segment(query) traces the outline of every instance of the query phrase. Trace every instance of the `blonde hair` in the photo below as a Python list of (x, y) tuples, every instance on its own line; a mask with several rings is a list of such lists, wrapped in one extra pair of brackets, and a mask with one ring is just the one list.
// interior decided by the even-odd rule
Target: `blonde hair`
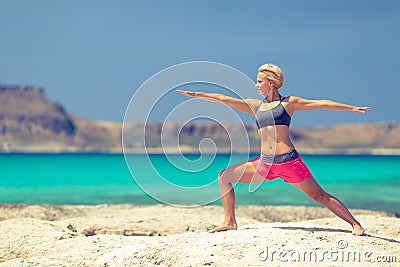
[(278, 89), (283, 86), (284, 80), (283, 72), (282, 71), (278, 66), (271, 64), (265, 64), (261, 66), (260, 66), (258, 71), (265, 74), (267, 79), (273, 83), (276, 88), (277, 89)]

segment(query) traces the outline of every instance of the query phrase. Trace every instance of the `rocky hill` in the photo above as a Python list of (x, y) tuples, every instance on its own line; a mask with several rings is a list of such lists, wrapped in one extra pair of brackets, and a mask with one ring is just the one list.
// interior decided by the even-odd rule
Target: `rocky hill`
[(62, 106), (54, 103), (47, 99), (44, 94), (43, 89), (39, 87), (22, 87), (12, 86), (8, 87), (4, 86), (0, 86), (0, 107), (1, 109), (0, 118), (2, 122), (1, 133), (4, 135), (15, 134), (26, 135), (51, 131), (58, 134), (62, 133), (68, 136), (74, 135), (76, 131), (76, 126), (71, 118), (66, 112)]
[[(122, 153), (121, 141), (122, 123), (85, 120), (69, 114), (62, 106), (48, 99), (43, 89), (39, 87), (0, 85), (0, 152), (105, 152)], [(238, 153), (248, 151), (247, 142), (243, 142), (243, 134), (240, 130), (240, 126), (232, 124), (221, 125), (203, 122), (198, 122), (184, 125), (177, 123), (151, 123), (146, 126), (145, 145), (139, 134), (144, 128), (144, 123), (136, 123), (126, 124), (125, 148), (127, 152), (138, 153), (144, 153), (146, 147), (148, 152), (158, 153), (162, 152), (160, 135), (163, 131), (163, 147), (165, 151), (175, 153), (181, 151), (191, 153), (199, 152), (199, 143), (202, 152), (213, 152), (215, 147), (209, 142), (202, 142), (206, 137), (213, 140), (219, 153), (229, 153), (233, 144), (232, 151)], [(291, 136), (297, 147), (302, 153), (355, 153), (400, 154), (400, 122), (384, 122), (375, 124), (352, 124), (310, 129), (292, 129)], [(259, 142), (257, 130), (252, 123), (245, 126), (249, 137), (249, 144), (252, 152), (259, 152)]]
[(70, 114), (59, 104), (57, 104), (48, 99), (42, 88), (38, 87), (4, 85), (0, 85), (0, 151), (5, 152), (45, 152), (90, 151), (120, 151), (121, 147), (120, 143), (121, 127), (121, 123), (90, 121), (78, 118)]
[[(299, 151), (303, 153), (312, 154), (400, 154), (400, 122), (381, 122), (383, 123), (365, 124), (344, 124), (327, 127), (313, 128), (304, 129), (300, 128), (291, 128), (291, 138)], [(179, 152), (178, 148), (182, 151), (195, 153), (199, 152), (199, 144), (202, 139), (209, 138), (215, 142), (218, 153), (228, 153), (232, 150), (233, 152), (240, 153), (246, 152), (248, 148), (247, 144), (249, 143), (251, 152), (256, 153), (260, 150), (259, 136), (255, 125), (249, 124), (245, 126), (249, 142), (243, 141), (247, 137), (242, 135), (240, 129), (240, 125), (230, 124), (224, 124), (224, 127), (217, 124), (203, 122), (188, 124), (183, 127), (177, 123), (171, 123), (163, 126), (162, 123), (148, 125), (145, 136), (147, 151), (156, 153), (161, 151), (160, 132), (164, 131), (163, 147), (165, 151), (173, 153)], [(143, 126), (132, 125), (129, 131), (131, 137), (126, 140), (125, 144), (128, 144), (131, 152), (143, 152), (143, 143), (135, 139), (143, 128)], [(207, 152), (214, 151), (214, 146), (201, 145), (202, 151)], [(175, 140), (178, 135), (179, 147), (177, 145)]]
[(400, 154), (400, 122), (385, 122), (370, 124), (361, 123), (357, 124), (341, 124), (330, 127), (326, 127), (307, 129), (293, 129), (292, 134), (292, 139), (298, 147), (302, 149), (304, 153), (352, 153), (357, 154), (361, 153), (372, 154)]

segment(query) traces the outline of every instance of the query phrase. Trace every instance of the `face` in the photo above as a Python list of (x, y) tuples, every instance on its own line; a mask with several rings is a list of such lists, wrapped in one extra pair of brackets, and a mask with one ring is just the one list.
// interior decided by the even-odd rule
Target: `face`
[(269, 92), (274, 88), (272, 82), (269, 81), (266, 77), (266, 75), (260, 72), (259, 72), (257, 76), (257, 81), (256, 86), (259, 94), (262, 95), (268, 94), (268, 92)]

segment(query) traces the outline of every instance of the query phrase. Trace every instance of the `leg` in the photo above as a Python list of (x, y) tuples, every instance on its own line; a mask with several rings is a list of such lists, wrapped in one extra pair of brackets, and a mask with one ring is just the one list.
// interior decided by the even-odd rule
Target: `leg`
[(353, 229), (353, 235), (364, 235), (364, 230), (361, 226), (359, 222), (355, 219), (346, 207), (337, 199), (331, 195), (325, 192), (319, 185), (314, 178), (308, 178), (303, 181), (299, 183), (292, 183), (292, 185), (302, 191), (308, 196), (312, 199), (321, 204), (329, 208), (336, 215), (352, 225)]
[(223, 206), (224, 210), (224, 214), (225, 218), (223, 224), (216, 228), (211, 231), (212, 233), (221, 231), (232, 230), (237, 230), (237, 224), (235, 216), (235, 208), (234, 204), (235, 200), (235, 195), (233, 187), (231, 182), (239, 182), (248, 184), (253, 183), (257, 183), (261, 182), (265, 180), (265, 178), (259, 175), (251, 162), (243, 162), (234, 165), (220, 172), (218, 177), (218, 181), (220, 189), (220, 193)]

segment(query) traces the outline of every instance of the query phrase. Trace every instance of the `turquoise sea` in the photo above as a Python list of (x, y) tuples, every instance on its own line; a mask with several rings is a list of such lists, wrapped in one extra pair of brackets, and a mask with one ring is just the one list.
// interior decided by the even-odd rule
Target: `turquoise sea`
[[(127, 159), (136, 179), (133, 179), (123, 155), (117, 154), (15, 154), (0, 154), (0, 203), (53, 204), (113, 204), (120, 203), (143, 204), (155, 204), (160, 202), (144, 192), (138, 184), (146, 183), (146, 191), (161, 191), (168, 195), (170, 200), (175, 198), (187, 204), (195, 203), (199, 195), (208, 199), (219, 195), (216, 180), (218, 172), (229, 164), (249, 159), (244, 155), (203, 155), (188, 155), (184, 157), (176, 155), (150, 155), (128, 155)], [(319, 183), (326, 191), (338, 198), (350, 208), (355, 208), (390, 211), (400, 214), (400, 156), (338, 155), (302, 155), (304, 160)], [(235, 188), (237, 205), (318, 205), (292, 186), (279, 179), (265, 182), (254, 192), (246, 185), (238, 184)], [(166, 185), (175, 185), (181, 189), (178, 193)], [(200, 187), (200, 194), (195, 194), (189, 188)], [(220, 200), (209, 203), (220, 206)], [(163, 179), (154, 179), (156, 174)], [(193, 168), (193, 164), (198, 164), (199, 168)]]

